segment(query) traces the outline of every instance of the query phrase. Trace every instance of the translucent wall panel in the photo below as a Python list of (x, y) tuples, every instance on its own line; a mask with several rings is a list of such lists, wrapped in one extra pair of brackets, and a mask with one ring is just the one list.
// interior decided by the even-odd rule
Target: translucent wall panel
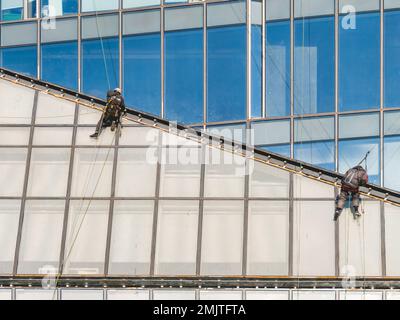
[(39, 274), (44, 273), (45, 268), (58, 268), (59, 262), (65, 205), (65, 201), (57, 200), (28, 200), (25, 205), (25, 209), (22, 234), (19, 257), (18, 270), (18, 274)]
[(28, 22), (24, 23), (17, 23), (3, 24), (1, 27), (2, 38), (1, 39), (1, 46), (14, 46), (35, 44), (37, 40), (37, 26), (36, 22)]
[(288, 275), (288, 242), (289, 236), (288, 231), (289, 201), (249, 201), (249, 224), (248, 239), (247, 274), (252, 275)]
[(30, 131), (30, 127), (0, 127), (0, 146), (14, 145), (14, 146), (18, 145), (19, 146), (24, 146), (28, 145)]
[(332, 290), (333, 291), (327, 290), (297, 290), (292, 292), (292, 300), (336, 300), (336, 292)]
[(124, 126), (123, 129), (123, 133), (119, 140), (119, 145), (124, 146), (124, 145), (137, 146), (158, 146), (158, 142), (160, 133), (160, 130), (142, 126), (134, 127), (128, 127)]
[(34, 148), (32, 152), (29, 175), (28, 189), (27, 196), (52, 197), (64, 197), (66, 196), (70, 159), (70, 149), (54, 148), (50, 149), (40, 148)]
[(1, 302), (3, 300), (11, 300), (12, 298), (12, 290), (10, 289), (0, 289), (0, 298)]
[[(290, 92), (291, 88), (290, 79), (290, 42), (290, 21), (267, 22), (266, 27), (266, 110), (267, 116), (286, 116), (290, 114)], [(281, 0), (278, 1), (280, 4)]]
[(61, 290), (61, 299), (64, 300), (103, 300), (103, 290), (99, 290), (79, 289), (65, 289)]
[[(328, 112), (333, 112), (335, 108), (335, 51), (334, 39), (335, 34), (334, 16), (328, 17), (295, 20), (294, 83), (294, 114), (310, 114)], [(322, 7), (320, 1), (318, 1), (317, 7)]]
[(109, 273), (116, 275), (147, 275), (150, 271), (150, 260), (152, 237), (152, 232), (154, 205), (154, 201), (114, 201), (114, 208), (110, 256)]
[(54, 97), (50, 95), (44, 94), (39, 94), (38, 105), (36, 115), (35, 124), (74, 124), (75, 105), (74, 103)]
[(384, 8), (387, 9), (396, 8), (400, 8), (400, 4), (399, 0), (385, 0), (384, 4)]
[(221, 151), (217, 149), (206, 147), (206, 154), (205, 195), (207, 197), (244, 197), (245, 160), (243, 157), (230, 154), (230, 153)]
[(266, 19), (269, 20), (289, 19), (290, 17), (290, 0), (266, 0)]
[(20, 206), (21, 200), (1, 200), (0, 203), (0, 274), (11, 274), (13, 271), (13, 266), (18, 227), (18, 224), (20, 212)]
[[(380, 18), (379, 13), (362, 13), (356, 15), (356, 26), (351, 25), (349, 18), (346, 14), (340, 18), (339, 37), (339, 111), (359, 110), (375, 108), (379, 108), (380, 102)], [(367, 2), (357, 0), (358, 3)], [(368, 64), (368, 68), (364, 67)]]
[(280, 291), (278, 290), (259, 290), (255, 291), (249, 290), (245, 292), (246, 296), (246, 300), (289, 300), (289, 298), (290, 292), (285, 290)]
[(347, 290), (345, 291), (339, 291), (339, 299), (342, 300), (382, 300), (383, 298), (383, 292), (366, 290), (359, 290), (355, 291), (351, 290)]
[(294, 211), (293, 257), (293, 274), (305, 276), (335, 276), (335, 224), (332, 222), (334, 210), (334, 201), (295, 201), (293, 205)]
[(386, 256), (386, 274), (389, 276), (400, 276), (400, 253), (398, 249), (399, 238), (400, 216), (400, 208), (387, 204), (384, 209), (385, 211), (385, 234)]
[(170, 201), (164, 200), (159, 202), (159, 211), (157, 237), (156, 258), (155, 266), (157, 275), (194, 275), (196, 272), (197, 233), (198, 227), (198, 217), (199, 205), (198, 201)]
[(153, 300), (195, 300), (195, 291), (184, 290), (180, 289), (182, 290), (154, 290), (153, 293)]
[(100, 274), (104, 273), (104, 265), (107, 231), (109, 208), (109, 201), (91, 201), (75, 200), (70, 202), (70, 207), (68, 219), (68, 225), (64, 258), (64, 274)]
[(391, 291), (387, 291), (386, 294), (386, 300), (400, 300), (400, 292), (398, 291), (394, 291), (395, 290)]
[(294, 7), (295, 13), (295, 17), (319, 16), (324, 15), (334, 14), (335, 8), (334, 9), (335, 1), (333, 0), (321, 0), (317, 1), (311, 0), (296, 0)]
[(94, 126), (97, 124), (101, 116), (101, 111), (88, 108), (81, 105), (80, 105), (78, 109), (78, 124), (90, 124)]
[(72, 128), (64, 127), (54, 127), (48, 128), (36, 127), (34, 132), (33, 145), (62, 145), (67, 146), (71, 145), (72, 141)]
[(49, 289), (50, 290), (38, 289), (16, 289), (16, 300), (57, 300), (57, 290)]
[(364, 201), (360, 207), (366, 212), (360, 219), (354, 221), (350, 209), (345, 209), (341, 215), (339, 228), (340, 234), (340, 274), (348, 276), (382, 276), (381, 265), (381, 237), (380, 214), (379, 202), (371, 201)]
[(0, 81), (0, 95), (2, 98), (2, 106), (0, 110), (1, 123), (10, 124), (30, 124), (31, 122), (32, 111), (34, 100), (34, 90), (29, 89), (22, 86), (14, 85), (5, 81)]
[(120, 148), (118, 154), (118, 163), (116, 179), (116, 195), (120, 197), (150, 197), (155, 196), (157, 167), (157, 148), (142, 148), (130, 149)]
[(201, 275), (240, 275), (242, 271), (243, 226), (244, 210), (243, 201), (204, 201), (204, 209), (202, 242)]
[(289, 173), (283, 170), (281, 170), (257, 161), (249, 161), (250, 175), (250, 188), (249, 195), (250, 197), (273, 198), (289, 198)]
[[(76, 145), (93, 146), (107, 146), (114, 145), (115, 143), (115, 133), (111, 132), (110, 128), (105, 128), (102, 132), (99, 138), (97, 139), (90, 138), (90, 135), (94, 133), (95, 131), (95, 127), (77, 127)], [(99, 115), (98, 120), (101, 119)]]
[(379, 0), (340, 0), (339, 5), (339, 10), (343, 13), (347, 12), (345, 9), (350, 6), (354, 8), (355, 8), (356, 12), (365, 11), (375, 10), (379, 10)]
[(107, 290), (107, 300), (149, 300), (150, 294), (149, 290), (122, 290), (117, 289), (119, 290)]
[(119, 1), (117, 0), (100, 1), (94, 0), (82, 0), (82, 6), (81, 11), (84, 12), (98, 11), (111, 10), (115, 10), (119, 8)]
[(79, 149), (75, 149), (74, 166), (72, 184), (72, 196), (87, 197), (110, 196), (111, 190), (111, 179), (114, 154), (113, 150), (109, 149)]
[(160, 195), (162, 197), (198, 197), (200, 194), (200, 190), (201, 148), (188, 148), (182, 147), (180, 148), (163, 148), (161, 162), (162, 163), (161, 170)]
[(204, 291), (200, 291), (200, 300), (242, 300), (242, 291), (238, 290), (202, 290)]
[(323, 198), (334, 199), (334, 187), (308, 178), (297, 175), (293, 176), (294, 181), (294, 185), (293, 189), (295, 198)]
[(23, 186), (25, 173), (27, 153), (27, 149), (19, 148), (0, 148), (0, 196), (21, 196), (23, 191)]

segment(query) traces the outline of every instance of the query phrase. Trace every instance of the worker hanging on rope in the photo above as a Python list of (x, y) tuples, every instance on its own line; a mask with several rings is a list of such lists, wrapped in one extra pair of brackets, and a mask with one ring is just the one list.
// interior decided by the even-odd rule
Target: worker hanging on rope
[(122, 97), (120, 88), (116, 88), (107, 92), (107, 103), (102, 115), (96, 127), (95, 133), (89, 137), (96, 138), (101, 134), (103, 128), (110, 127), (113, 132), (117, 127), (121, 125), (121, 120), (122, 116), (126, 114), (126, 109), (123, 96)]
[(359, 186), (366, 186), (368, 182), (368, 175), (366, 170), (360, 164), (368, 158), (369, 152), (368, 152), (362, 161), (356, 166), (348, 170), (345, 174), (342, 180), (341, 190), (336, 200), (336, 208), (334, 218), (334, 222), (338, 219), (344, 207), (346, 202), (351, 194), (351, 203), (353, 210), (355, 218), (360, 217), (361, 213), (358, 211), (360, 203)]

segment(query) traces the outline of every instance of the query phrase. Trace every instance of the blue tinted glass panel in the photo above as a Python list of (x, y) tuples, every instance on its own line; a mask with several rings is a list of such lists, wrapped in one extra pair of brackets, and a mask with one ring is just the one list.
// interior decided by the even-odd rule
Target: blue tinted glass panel
[(368, 151), (372, 151), (371, 152), (367, 160), (367, 166), (369, 178), (369, 182), (380, 185), (380, 159), (379, 155), (380, 145), (379, 138), (364, 138), (360, 139), (352, 139), (339, 141), (339, 171), (344, 174), (348, 169), (357, 165), (362, 159)]
[(290, 157), (290, 145), (288, 144), (285, 144), (281, 145), (277, 145), (263, 146), (257, 147), (257, 148), (268, 151), (288, 157)]
[(334, 111), (335, 95), (335, 55), (334, 36), (335, 32), (334, 21), (334, 17), (323, 17), (325, 18), (300, 19), (295, 21), (295, 60), (294, 64), (295, 72), (294, 92), (295, 96), (294, 103), (294, 109), (296, 114), (310, 114)]
[(165, 113), (167, 119), (184, 123), (196, 123), (203, 122), (203, 33), (202, 29), (192, 30), (165, 32)]
[(87, 94), (102, 98), (105, 97), (107, 91), (118, 86), (119, 73), (118, 60), (118, 38), (109, 38), (101, 40), (97, 39), (93, 40), (86, 40), (82, 41), (82, 91)]
[(208, 96), (207, 107), (208, 105), (207, 115), (208, 121), (240, 120), (246, 118), (246, 26), (241, 25), (237, 26), (232, 26), (214, 27), (208, 28), (207, 35), (208, 33), (208, 76), (207, 80)]
[(28, 18), (35, 18), (37, 15), (37, 11), (36, 0), (28, 0)]
[(44, 14), (46, 10), (44, 12), (43, 10), (46, 6), (53, 5), (53, 8), (49, 8), (49, 10), (50, 16), (53, 11), (55, 13), (53, 14), (57, 16), (61, 15), (76, 14), (78, 10), (78, 1), (80, 0), (64, 0), (55, 2), (50, 0), (43, 0), (41, 1), (42, 5), (42, 16)]
[(252, 117), (262, 117), (262, 30), (261, 26), (256, 25), (252, 25), (252, 58), (251, 56), (252, 71)]
[(161, 42), (160, 33), (150, 34), (131, 36), (127, 36), (123, 38), (123, 84), (126, 101), (128, 105), (137, 109), (160, 116), (161, 110), (161, 49), (160, 44)]
[(344, 29), (342, 25), (346, 25), (343, 17), (339, 20), (343, 23), (339, 25), (339, 107), (340, 111), (358, 110), (375, 108), (379, 108), (380, 102), (380, 18), (378, 13), (361, 13), (356, 16), (356, 29)]
[(400, 106), (400, 92), (399, 88), (400, 78), (400, 36), (400, 11), (390, 11), (385, 13), (384, 19), (385, 23), (384, 30), (385, 30), (384, 41), (384, 59), (385, 63), (384, 72), (384, 101), (385, 107), (396, 107)]
[(335, 160), (334, 162), (335, 154), (335, 145), (334, 141), (320, 141), (316, 142), (298, 143), (294, 145), (294, 157), (299, 160), (330, 170), (335, 170)]
[(384, 186), (396, 190), (400, 190), (400, 172), (398, 168), (398, 164), (400, 163), (400, 136), (391, 136), (384, 138)]
[(7, 69), (26, 74), (27, 75), (35, 77), (37, 76), (37, 46), (22, 46), (20, 47), (5, 48), (1, 49), (2, 62), (2, 66)]
[(266, 23), (266, 102), (267, 116), (285, 116), (290, 115), (290, 21), (282, 21), (278, 22)]
[(70, 89), (77, 89), (78, 71), (78, 46), (76, 41), (71, 42), (43, 44), (41, 53), (42, 79)]
[(17, 0), (12, 2), (4, 3), (4, 1), (0, 1), (1, 11), (1, 20), (4, 21), (20, 20), (23, 19), (23, 0)]

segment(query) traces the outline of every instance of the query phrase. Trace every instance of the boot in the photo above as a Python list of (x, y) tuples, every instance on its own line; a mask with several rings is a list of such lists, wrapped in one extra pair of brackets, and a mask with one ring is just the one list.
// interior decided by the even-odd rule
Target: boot
[(360, 217), (361, 217), (362, 214), (358, 211), (358, 207), (354, 206), (353, 209), (354, 207), (354, 213), (353, 215), (355, 220)]
[(334, 219), (332, 220), (336, 221), (337, 221), (337, 220), (339, 217), (342, 211), (341, 209), (337, 209), (335, 210)]
[(90, 135), (91, 138), (98, 138), (99, 134), (98, 132), (93, 133), (95, 134)]

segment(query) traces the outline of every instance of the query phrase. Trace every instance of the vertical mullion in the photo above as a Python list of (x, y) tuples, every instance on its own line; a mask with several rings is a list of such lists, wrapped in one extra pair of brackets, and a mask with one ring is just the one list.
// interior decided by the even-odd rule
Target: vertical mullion
[(123, 27), (122, 22), (123, 17), (122, 14), (122, 0), (120, 0), (119, 5), (119, 49), (119, 87), (122, 91), (123, 85), (123, 65), (122, 44), (122, 31)]
[(81, 8), (81, 1), (78, 1), (78, 9), (77, 26), (77, 30), (78, 58), (78, 84), (78, 92), (81, 92), (82, 90), (82, 73), (81, 75), (82, 66), (81, 68), (82, 60), (81, 62), (82, 56), (82, 48), (81, 25), (81, 14), (80, 16)]
[[(335, 276), (338, 277), (340, 276), (340, 229), (339, 218), (335, 223), (334, 229), (335, 239), (335, 245), (334, 243), (335, 249), (334, 248), (335, 255)], [(335, 187), (334, 190), (335, 200), (338, 194), (338, 188)]]
[(161, 172), (162, 150), (163, 152), (162, 143), (162, 136), (161, 131), (159, 133), (158, 158), (156, 176), (155, 197), (154, 206), (153, 219), (152, 240), (151, 244), (150, 271), (150, 275), (152, 276), (154, 275), (155, 265), (156, 246), (157, 236), (158, 222), (159, 200), (160, 186)]
[(114, 154), (112, 174), (111, 189), (111, 198), (109, 206), (109, 214), (106, 245), (105, 259), (104, 274), (107, 275), (108, 273), (109, 265), (110, 251), (111, 241), (113, 222), (114, 210), (115, 196), (116, 182), (116, 178), (118, 159), (119, 147), (118, 149), (119, 144), (119, 140), (121, 127), (118, 127), (114, 134), (115, 134), (115, 143)]
[(252, 113), (251, 108), (252, 110), (252, 96), (251, 92), (252, 84), (251, 86), (252, 78), (251, 80), (252, 74), (251, 66), (252, 58), (252, 45), (251, 14), (251, 0), (246, 0), (246, 31), (247, 29), (246, 36), (247, 36), (246, 43), (246, 51), (247, 55), (246, 72), (247, 76), (246, 87), (247, 96), (246, 103), (246, 120), (250, 119)]
[(262, 25), (262, 77), (261, 81), (262, 85), (262, 95), (261, 99), (262, 105), (262, 118), (266, 118), (266, 0), (262, 0), (262, 17), (261, 21)]
[(384, 186), (384, 170), (383, 166), (384, 162), (384, 115), (383, 111), (384, 105), (384, 0), (381, 0), (380, 3), (380, 180), (381, 186)]
[(244, 277), (247, 273), (247, 266), (248, 244), (248, 232), (249, 210), (249, 188), (250, 160), (246, 157), (245, 163), (244, 196), (244, 208), (243, 231), (243, 235), (242, 268), (242, 274)]
[(207, 39), (207, 6), (206, 2), (204, 2), (203, 7), (203, 128), (205, 131), (207, 120), (207, 101), (208, 97), (207, 84), (207, 54), (208, 50)]
[(293, 197), (294, 195), (294, 187), (293, 183), (294, 181), (293, 177), (293, 173), (290, 173), (289, 176), (289, 223), (288, 227), (289, 231), (289, 237), (288, 241), (289, 245), (288, 252), (288, 274), (289, 276), (293, 276), (293, 249), (294, 245), (293, 242), (294, 238), (293, 234), (294, 228), (293, 224), (294, 222), (294, 211), (293, 213), (294, 207)]
[(165, 10), (163, 5), (161, 5), (160, 18), (160, 32), (161, 38), (160, 36), (161, 41), (160, 45), (161, 45), (161, 84), (161, 118), (165, 118), (165, 97), (164, 99), (165, 91), (165, 63), (164, 58), (165, 60), (165, 54), (164, 41), (165, 43), (164, 34), (164, 20), (165, 16), (164, 14)]
[(16, 243), (14, 259), (13, 271), (13, 275), (17, 274), (19, 258), (19, 254), (22, 235), (22, 231), (25, 211), (25, 207), (27, 194), (28, 181), (29, 177), (30, 166), (32, 151), (32, 147), (34, 131), (34, 127), (35, 123), (39, 92), (35, 90), (33, 102), (32, 116), (31, 121), (31, 128), (30, 132), (28, 150), (26, 160), (26, 164), (23, 189), (21, 204), (17, 236)]
[(380, 205), (380, 214), (381, 234), (381, 263), (382, 277), (386, 277), (387, 276), (386, 259), (386, 232), (385, 217), (385, 204), (381, 200)]
[(292, 159), (294, 156), (294, 0), (290, 0), (290, 125), (291, 129), (290, 136), (290, 155)]
[(37, 21), (37, 77), (38, 79), (42, 79), (41, 74), (41, 21), (39, 18)]
[(204, 206), (204, 196), (205, 174), (205, 163), (206, 145), (202, 142), (201, 149), (201, 160), (200, 183), (200, 193), (199, 206), (198, 227), (197, 242), (196, 265), (196, 274), (198, 277), (201, 273), (201, 269), (202, 237), (203, 228)]
[(72, 183), (73, 171), (75, 155), (76, 137), (77, 133), (77, 129), (79, 110), (79, 106), (80, 105), (76, 104), (75, 109), (74, 124), (72, 140), (70, 159), (69, 171), (68, 176), (67, 189), (65, 207), (63, 223), (62, 237), (61, 242), (60, 253), (59, 262), (60, 260), (59, 267), (59, 274), (62, 275), (63, 271), (64, 264), (65, 250), (67, 233), (69, 213), (70, 206), (70, 202)]

